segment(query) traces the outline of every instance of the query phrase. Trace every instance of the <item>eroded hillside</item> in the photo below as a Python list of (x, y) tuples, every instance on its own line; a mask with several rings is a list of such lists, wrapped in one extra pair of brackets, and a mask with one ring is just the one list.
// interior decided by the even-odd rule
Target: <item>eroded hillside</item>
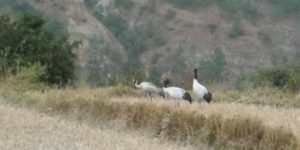
[(221, 74), (224, 81), (234, 81), (239, 74), (247, 70), (261, 67), (279, 65), (297, 60), (300, 55), (299, 45), (300, 35), (298, 18), (300, 5), (297, 1), (290, 0), (283, 5), (278, 1), (267, 1), (229, 0), (220, 2), (216, 0), (209, 1), (205, 0), (195, 0), (188, 2), (181, 0), (168, 0), (163, 2), (156, 0), (55, 0), (48, 1), (44, 0), (26, 0), (22, 2), (18, 1), (19, 8), (13, 7), (16, 4), (10, 4), (15, 11), (21, 8), (25, 3), (46, 14), (51, 19), (56, 19), (63, 23), (74, 40), (80, 40), (84, 43), (77, 51), (79, 60), (77, 65), (81, 76), (93, 80), (106, 78), (109, 73), (118, 72), (124, 72), (124, 68), (129, 69), (145, 66), (146, 76), (153, 74), (164, 77), (168, 76), (178, 80), (183, 76), (189, 76), (191, 68), (200, 67), (202, 61), (211, 57), (215, 49), (221, 50), (225, 57), (226, 63)]

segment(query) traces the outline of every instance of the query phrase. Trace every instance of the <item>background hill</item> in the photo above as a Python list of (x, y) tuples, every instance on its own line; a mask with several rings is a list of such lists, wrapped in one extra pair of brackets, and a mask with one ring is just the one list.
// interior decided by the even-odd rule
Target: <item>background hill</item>
[[(191, 76), (191, 70), (195, 67), (201, 67), (201, 80), (232, 82), (236, 80), (239, 75), (247, 70), (269, 66), (279, 66), (286, 63), (295, 62), (300, 56), (299, 44), (300, 36), (299, 25), (300, 9), (300, 2), (296, 0), (283, 1), (277, 0), (263, 0), (259, 1), (241, 0), (193, 0), (189, 1), (181, 0), (168, 0), (164, 1), (152, 0), (53, 0), (13, 0), (9, 1), (0, 0), (1, 11), (17, 16), (22, 12), (29, 10), (36, 10), (44, 14), (51, 22), (49, 26), (54, 30), (58, 30), (69, 33), (72, 40), (81, 40), (82, 44), (76, 51), (78, 58), (76, 65), (77, 75), (82, 80), (86, 80), (90, 83), (101, 84), (109, 78), (119, 78), (120, 74), (124, 75), (130, 72), (157, 81), (162, 77), (168, 77), (179, 83), (187, 83)], [(60, 24), (65, 28), (57, 28)]]

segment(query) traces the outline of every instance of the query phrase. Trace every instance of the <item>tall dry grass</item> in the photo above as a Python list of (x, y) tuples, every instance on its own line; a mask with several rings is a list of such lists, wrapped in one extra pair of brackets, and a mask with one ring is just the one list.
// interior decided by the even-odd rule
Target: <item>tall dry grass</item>
[(88, 121), (84, 120), (79, 123), (77, 120), (69, 119), (70, 116), (63, 116), (59, 115), (53, 116), (45, 115), (33, 110), (24, 108), (14, 107), (4, 104), (0, 102), (0, 135), (0, 150), (35, 150), (39, 149), (44, 150), (93, 150), (97, 149), (110, 150), (157, 150), (191, 150), (195, 148), (192, 146), (160, 139), (160, 138), (153, 137), (151, 133), (140, 130), (133, 130), (126, 128), (121, 121), (114, 121), (107, 123), (100, 122), (93, 120), (87, 119)]
[(284, 91), (280, 89), (276, 88), (264, 87), (260, 87), (262, 88), (243, 90), (245, 91), (231, 91), (223, 92), (219, 90), (214, 91), (214, 101), (217, 102), (230, 102), (248, 104), (265, 105), (269, 105), (278, 107), (293, 108), (300, 108), (300, 93), (296, 94), (291, 92)]
[[(140, 128), (149, 128), (153, 130), (157, 136), (162, 136), (174, 140), (184, 141), (199, 145), (204, 143), (213, 148), (220, 149), (298, 149), (299, 136), (295, 135), (295, 130), (281, 126), (273, 126), (264, 121), (264, 118), (260, 118), (254, 115), (249, 115), (250, 107), (240, 104), (245, 110), (237, 109), (238, 104), (210, 104), (212, 105), (194, 103), (193, 105), (189, 105), (182, 103), (180, 107), (176, 107), (172, 101), (156, 98), (152, 103), (148, 102), (146, 98), (141, 98), (141, 94), (130, 88), (126, 87), (111, 87), (96, 89), (83, 88), (75, 89), (69, 88), (63, 89), (31, 90), (23, 92), (2, 88), (3, 95), (10, 101), (20, 104), (24, 104), (41, 110), (47, 112), (53, 112), (73, 115), (79, 117), (83, 117), (90, 116), (96, 119), (105, 120), (113, 120), (117, 119), (124, 120), (129, 127)], [(233, 108), (239, 112), (230, 114)], [(244, 115), (244, 111), (249, 113)], [(265, 114), (262, 110), (260, 114)]]

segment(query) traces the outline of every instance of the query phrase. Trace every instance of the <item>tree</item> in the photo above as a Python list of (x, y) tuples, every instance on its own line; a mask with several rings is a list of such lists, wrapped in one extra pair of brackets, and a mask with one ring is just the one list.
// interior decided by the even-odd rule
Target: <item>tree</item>
[(18, 72), (20, 67), (26, 67), (36, 63), (40, 63), (41, 65), (46, 66), (46, 73), (41, 76), (41, 80), (43, 80), (51, 84), (66, 84), (74, 79), (74, 70), (73, 61), (75, 56), (72, 52), (73, 49), (78, 46), (79, 42), (77, 41), (73, 42), (69, 42), (67, 34), (62, 35), (45, 28), (46, 21), (43, 19), (42, 15), (36, 12), (27, 12), (15, 21), (11, 21), (10, 17), (8, 15), (4, 15), (0, 16), (0, 58), (1, 66), (0, 70), (1, 74), (5, 76), (9, 72)]

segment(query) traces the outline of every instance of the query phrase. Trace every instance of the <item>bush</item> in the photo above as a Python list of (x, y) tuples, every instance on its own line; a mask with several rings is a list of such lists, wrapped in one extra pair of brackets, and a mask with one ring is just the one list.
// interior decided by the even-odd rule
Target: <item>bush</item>
[(209, 5), (209, 3), (210, 5), (212, 1), (210, 0), (187, 0), (189, 1), (185, 0), (168, 0), (168, 2), (176, 6), (176, 7), (188, 9), (195, 8), (193, 9)]
[(140, 65), (139, 58), (140, 55), (149, 48), (154, 47), (160, 46), (164, 44), (166, 40), (165, 39), (161, 32), (162, 28), (162, 24), (156, 23), (156, 21), (147, 21), (141, 24), (136, 25), (130, 29), (128, 23), (124, 18), (123, 20), (122, 16), (116, 13), (112, 12), (108, 12), (107, 16), (104, 15), (100, 12), (95, 12), (96, 17), (108, 28), (121, 43), (124, 47), (129, 57), (129, 62), (124, 66), (137, 67)]
[(243, 32), (242, 23), (241, 25), (240, 21), (235, 21), (233, 25), (232, 26), (231, 30), (229, 32), (229, 36), (228, 34), (229, 38), (230, 38), (234, 39), (239, 37), (245, 35), (244, 30)]
[(242, 76), (241, 76), (239, 80), (237, 80), (236, 85), (238, 89), (243, 89), (249, 87), (269, 86), (287, 90), (295, 92), (300, 90), (300, 63), (296, 64), (289, 64), (281, 67), (271, 68), (261, 69), (251, 73), (246, 74)]
[(284, 1), (280, 0), (269, 0), (267, 1), (273, 5), (274, 16), (276, 16), (276, 18), (284, 17), (288, 15), (300, 15), (300, 1), (298, 0), (288, 0)]
[(166, 20), (173, 20), (176, 16), (176, 11), (172, 10), (173, 9), (168, 9), (164, 17)]
[(42, 79), (48, 83), (53, 84), (66, 84), (73, 80), (74, 76), (74, 70), (73, 63), (74, 55), (71, 50), (76, 47), (80, 42), (69, 42), (67, 35), (57, 36), (55, 32), (48, 30), (45, 26), (46, 22), (41, 15), (35, 12), (27, 12), (13, 23), (8, 15), (4, 15), (0, 16), (0, 54), (1, 66), (0, 71), (3, 77), (9, 72), (17, 73), (20, 67), (27, 67), (33, 65), (31, 64), (39, 63), (46, 67), (46, 72), (43, 76)]
[(1, 85), (0, 87), (12, 90), (12, 89), (18, 92), (22, 92), (30, 90), (42, 90), (47, 88), (47, 86), (41, 82), (41, 76), (43, 76), (46, 72), (46, 67), (41, 65), (40, 63), (36, 63), (38, 64), (34, 64), (29, 67), (24, 67), (20, 68), (18, 72), (15, 74), (8, 74), (8, 76), (4, 79), (1, 81)]
[(115, 0), (115, 5), (118, 7), (122, 7), (126, 9), (129, 9), (133, 6), (134, 2), (133, 4), (132, 0)]
[(88, 7), (93, 9), (95, 5), (96, 3), (97, 5), (98, 0), (84, 0), (85, 5), (88, 6)]
[(226, 13), (229, 15), (227, 16), (238, 16), (242, 15), (243, 16), (247, 19), (252, 21), (256, 21), (256, 20), (259, 16), (259, 11), (256, 5), (254, 5), (251, 1), (247, 0), (170, 0), (166, 1), (172, 4), (177, 7), (185, 9), (196, 9), (202, 7), (209, 7), (215, 5), (217, 6)]
[(224, 54), (220, 48), (216, 48), (218, 49), (215, 49), (213, 54), (210, 58), (200, 61), (201, 77), (203, 77), (205, 81), (206, 80), (210, 82), (217, 82), (223, 79), (221, 75), (223, 71), (224, 67), (226, 63), (225, 55)]

